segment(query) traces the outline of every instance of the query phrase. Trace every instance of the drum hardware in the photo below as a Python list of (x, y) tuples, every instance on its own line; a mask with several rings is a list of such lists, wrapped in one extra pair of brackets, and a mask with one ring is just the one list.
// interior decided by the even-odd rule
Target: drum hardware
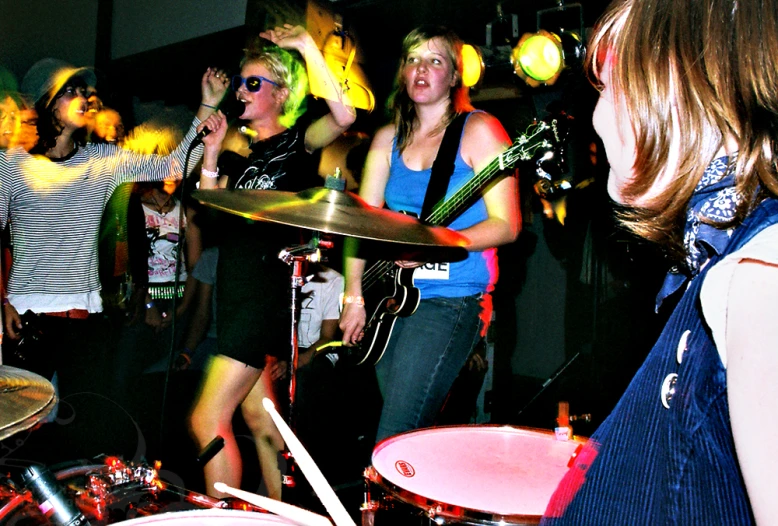
[(10, 366), (0, 365), (0, 441), (16, 433), (30, 428), (45, 418), (54, 408), (57, 400), (53, 385), (43, 377), (34, 373)]
[[(67, 518), (84, 517), (76, 521), (51, 520), (56, 524), (90, 524), (94, 526), (102, 526), (135, 518), (154, 517), (184, 510), (245, 510), (256, 516), (266, 515), (265, 510), (248, 502), (236, 499), (219, 500), (208, 496), (182, 489), (161, 480), (159, 476), (159, 463), (153, 466), (125, 462), (117, 457), (107, 457), (103, 464), (89, 464), (56, 471), (47, 480), (47, 490), (36, 493), (32, 475), (27, 476), (29, 489), (18, 486), (9, 478), (0, 480), (0, 524), (15, 524), (19, 522), (32, 526), (52, 524), (44, 514), (50, 512), (49, 505), (40, 506), (41, 502), (51, 502), (51, 497), (45, 495), (58, 495), (61, 504), (68, 509)], [(32, 470), (39, 475), (44, 468), (35, 465)]]
[(578, 352), (574, 355), (561, 366), (544, 382), (539, 390), (535, 394), (516, 414), (517, 417), (522, 414), (554, 381), (558, 379), (565, 370), (577, 359), (581, 352)]
[(203, 466), (208, 463), (211, 459), (223, 449), (224, 445), (224, 439), (218, 434), (214, 439), (207, 444), (200, 454), (196, 457), (195, 462), (200, 465)]
[(569, 403), (565, 401), (560, 401), (558, 404), (557, 426), (554, 431), (558, 440), (569, 440), (573, 438), (573, 428), (571, 424), (577, 421), (581, 421), (587, 423), (591, 422), (591, 414), (573, 415), (569, 415)]

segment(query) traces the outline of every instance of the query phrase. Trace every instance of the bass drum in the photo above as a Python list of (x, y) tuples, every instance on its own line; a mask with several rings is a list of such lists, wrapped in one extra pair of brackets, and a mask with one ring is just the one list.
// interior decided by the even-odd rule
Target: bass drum
[[(76, 506), (92, 526), (101, 526), (173, 512), (216, 509), (222, 512), (226, 504), (222, 501), (168, 484), (159, 478), (156, 470), (144, 464), (135, 465), (110, 457), (105, 464), (83, 465), (55, 472), (54, 476), (62, 488), (65, 498)], [(26, 526), (49, 525), (50, 521), (40, 511), (30, 492), (8, 480), (0, 481), (0, 526)], [(266, 516), (266, 513), (255, 513), (260, 509), (241, 501), (234, 503), (251, 515)]]
[(442, 427), (411, 431), (385, 439), (376, 446), (372, 455), (372, 466), (365, 471), (367, 498), (362, 510), (362, 526), (412, 526), (461, 524), (468, 525), (526, 525), (538, 523), (554, 491), (583, 445), (584, 440), (559, 441), (551, 431), (503, 426), (479, 425)]

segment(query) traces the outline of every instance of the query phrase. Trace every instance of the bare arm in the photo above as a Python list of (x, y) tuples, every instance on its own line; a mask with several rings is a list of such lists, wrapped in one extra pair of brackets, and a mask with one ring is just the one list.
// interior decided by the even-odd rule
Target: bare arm
[(302, 26), (293, 26), (286, 23), (284, 26), (260, 33), (263, 38), (267, 38), (282, 48), (296, 50), (305, 58), (310, 83), (325, 100), (331, 112), (311, 124), (306, 131), (305, 140), (307, 150), (313, 151), (328, 145), (351, 126), (356, 118), (356, 112), (345, 97), (341, 88), (312, 37)]
[(726, 328), (728, 397), (733, 434), (739, 462), (757, 524), (778, 524), (778, 501), (775, 497), (773, 476), (778, 470), (778, 459), (773, 453), (774, 437), (778, 435), (778, 421), (774, 416), (778, 408), (778, 327), (775, 323), (775, 300), (778, 296), (778, 266), (752, 260), (743, 260), (733, 274), (729, 296)]
[[(521, 228), (521, 217), (519, 213), (519, 201), (517, 177), (508, 175), (489, 187), (484, 196), (488, 219), (460, 231), (469, 238), (472, 244), (467, 248), (471, 251), (480, 251), (512, 242), (517, 238)], [(462, 154), (466, 162), (479, 174), (487, 165), (510, 146), (510, 139), (502, 126), (497, 119), (487, 113), (474, 113), (468, 120), (463, 139)]]
[[(384, 192), (389, 176), (390, 163), (394, 134), (394, 127), (390, 125), (382, 128), (377, 132), (371, 144), (366, 160), (363, 178), (360, 188), (360, 196), (371, 205), (381, 207), (384, 203)], [(345, 296), (362, 296), (362, 276), (365, 266), (365, 260), (356, 257), (357, 242), (352, 238), (347, 238), (345, 245), (345, 263), (344, 267), (345, 289)], [(366, 315), (364, 307), (354, 304), (346, 304), (340, 317), (340, 327), (343, 332), (343, 342), (349, 345), (355, 343), (361, 339), (361, 332), (366, 322)]]

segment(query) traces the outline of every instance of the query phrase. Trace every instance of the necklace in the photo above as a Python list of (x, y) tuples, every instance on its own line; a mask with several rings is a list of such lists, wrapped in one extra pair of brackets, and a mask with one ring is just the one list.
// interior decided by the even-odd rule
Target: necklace
[(157, 212), (163, 216), (171, 210), (167, 210), (173, 198), (169, 193), (167, 198), (164, 202), (160, 203), (160, 202), (157, 198), (156, 193), (152, 192), (151, 197), (154, 203)]

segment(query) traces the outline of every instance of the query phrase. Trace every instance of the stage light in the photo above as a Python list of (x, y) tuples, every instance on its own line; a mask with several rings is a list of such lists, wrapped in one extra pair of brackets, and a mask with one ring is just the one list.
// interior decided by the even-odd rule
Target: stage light
[(573, 31), (561, 31), (557, 33), (541, 30), (536, 33), (525, 33), (513, 49), (511, 55), (511, 62), (514, 68), (514, 72), (531, 87), (536, 87), (542, 85), (553, 85), (566, 67), (582, 65), (585, 49), (579, 34)]
[(469, 44), (464, 44), (461, 51), (462, 55), (463, 68), (462, 77), (463, 84), (467, 87), (471, 87), (476, 86), (483, 77), (485, 65), (481, 53), (479, 49)]

